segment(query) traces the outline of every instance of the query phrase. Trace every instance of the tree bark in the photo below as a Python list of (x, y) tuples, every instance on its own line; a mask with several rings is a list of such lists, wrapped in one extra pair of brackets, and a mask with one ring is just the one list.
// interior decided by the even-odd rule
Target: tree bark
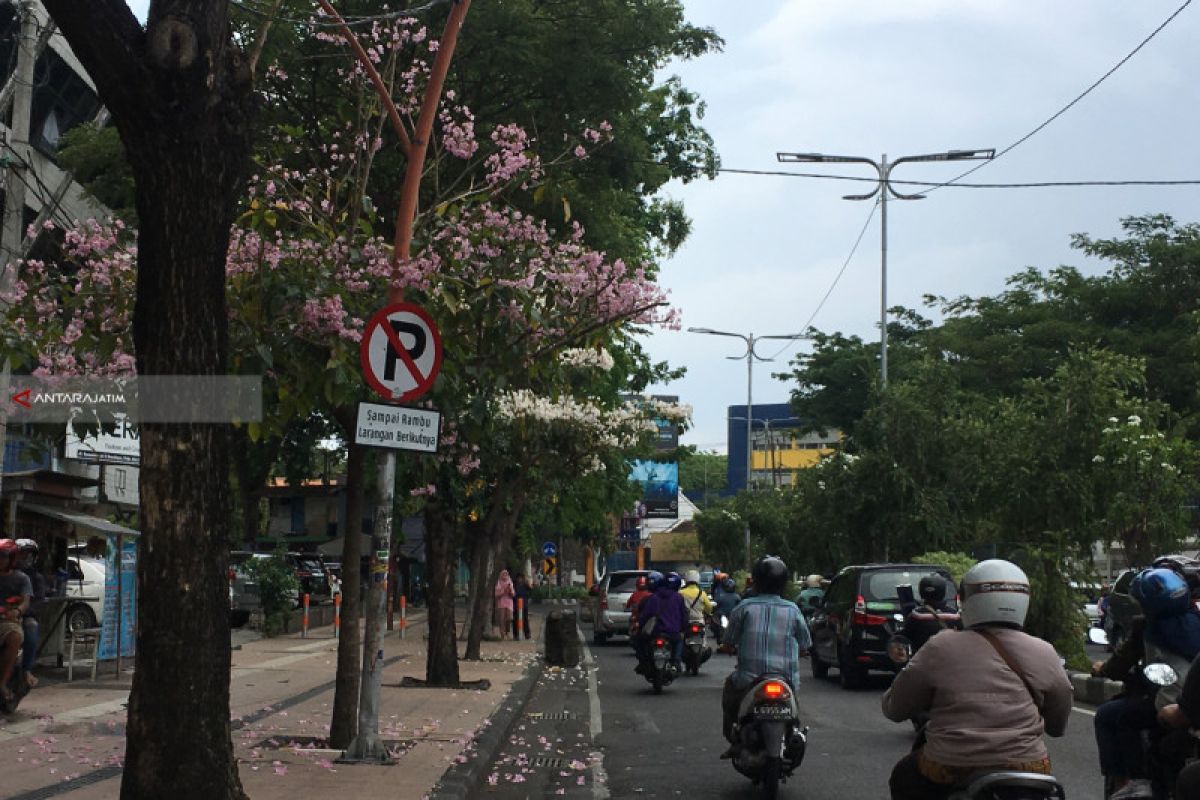
[(436, 502), (427, 505), (425, 512), (425, 543), (427, 576), (428, 630), (429, 634), (426, 667), (426, 682), (431, 686), (455, 687), (459, 685), (460, 679), (454, 611), (454, 579), (456, 546), (453, 521)]
[(474, 605), (469, 610), (469, 622), (465, 660), (479, 660), (481, 656), (481, 643), (486, 628), (490, 626), (494, 604), (494, 588), (499, 576), (501, 557), (509, 545), (524, 504), (523, 495), (519, 494), (511, 498), (509, 507), (505, 508), (503, 503), (498, 505), (496, 514), (490, 519), (484, 535), (476, 540), (477, 559), (473, 559), (471, 580), (476, 589)]
[[(47, 0), (45, 4), (111, 111), (134, 172), (139, 217), (138, 274), (133, 333), (139, 375), (218, 375), (226, 372), (228, 335), (225, 299), (225, 264), (231, 224), (249, 166), (251, 78), (230, 38), (227, 3), (222, 0), (152, 0), (145, 32), (122, 0)], [(244, 798), (233, 753), (229, 710), (230, 662), (227, 568), (229, 531), (229, 433), (227, 425), (144, 423), (141, 428), (139, 595), (136, 667), (130, 696), (121, 799), (240, 800)]]
[[(330, 748), (347, 749), (358, 732), (358, 706), (361, 677), (361, 584), (360, 565), (362, 553), (361, 541), (362, 511), (364, 498), (366, 449), (352, 444), (348, 448), (346, 489), (348, 493), (342, 559), (342, 589), (341, 628), (338, 650), (335, 692), (330, 731)], [(353, 409), (347, 414), (338, 413), (338, 418), (347, 434), (347, 441), (352, 441), (353, 423)]]

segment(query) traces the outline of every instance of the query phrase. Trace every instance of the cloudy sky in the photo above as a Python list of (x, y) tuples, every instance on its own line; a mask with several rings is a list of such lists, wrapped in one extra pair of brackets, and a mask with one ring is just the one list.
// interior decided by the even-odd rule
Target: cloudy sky
[[(777, 151), (896, 157), (955, 149), (1006, 148), (1042, 123), (1110, 69), (1183, 4), (1183, 0), (988, 0), (684, 0), (690, 22), (715, 28), (727, 42), (725, 52), (671, 68), (708, 102), (707, 124), (727, 168), (816, 172), (811, 166), (776, 164)], [(713, 181), (671, 187), (669, 194), (684, 201), (695, 226), (692, 238), (660, 275), (684, 315), (684, 325), (760, 335), (802, 331), (846, 260), (873, 204), (840, 199), (869, 186), (807, 179), (724, 174)], [(1002, 290), (1006, 277), (1029, 265), (1047, 268), (1070, 263), (1092, 274), (1105, 268), (1069, 249), (1069, 234), (1115, 235), (1123, 216), (1164, 211), (1184, 221), (1200, 221), (1200, 186), (1161, 188), (941, 189), (922, 201), (889, 203), (889, 305), (919, 306), (924, 293), (949, 296), (988, 294)], [(1200, 40), (1200, 4), (1188, 8), (1110, 78), (1046, 129), (966, 180), (987, 183), (1085, 180), (1200, 179), (1195, 149), (1200, 102), (1195, 42)], [(695, 406), (694, 423), (683, 443), (724, 451), (726, 406), (746, 402), (746, 372), (741, 341), (681, 332), (656, 333), (648, 342), (653, 356), (687, 367), (687, 377), (662, 388)], [(880, 275), (879, 217), (877, 213), (856, 255), (812, 324), (821, 329), (878, 338)], [(754, 402), (786, 402), (789, 385), (769, 377), (806, 345), (801, 341), (755, 369)], [(895, 179), (944, 180), (959, 174), (963, 164), (906, 164), (895, 169)], [(861, 165), (827, 170), (844, 175), (871, 176), (871, 166)], [(771, 357), (784, 343), (763, 341), (757, 352)]]
[[(728, 169), (818, 171), (775, 163), (777, 151), (896, 157), (957, 149), (1006, 148), (1040, 125), (1120, 61), (1184, 3), (1178, 0), (803, 0), (683, 0), (691, 23), (715, 28), (726, 41), (725, 52), (670, 68), (707, 101), (706, 124)], [(660, 275), (688, 325), (759, 335), (796, 333), (808, 324), (877, 339), (880, 289), (879, 215), (824, 306), (817, 310), (862, 230), (873, 204), (840, 199), (866, 185), (796, 178), (723, 174), (715, 180), (670, 187), (669, 194), (684, 201), (694, 224), (694, 235)], [(922, 201), (889, 203), (889, 304), (918, 307), (925, 293), (949, 296), (989, 294), (1002, 290), (1006, 277), (1026, 267), (1072, 264), (1092, 274), (1105, 268), (1069, 249), (1069, 234), (1116, 235), (1123, 216), (1165, 211), (1187, 222), (1200, 221), (1200, 186), (1164, 188), (941, 189)], [(1194, 145), (1200, 123), (1200, 62), (1193, 43), (1200, 40), (1199, 3), (1183, 12), (1126, 64), (1057, 121), (968, 179), (988, 183), (1094, 180), (1200, 179)], [(656, 332), (648, 343), (653, 356), (687, 368), (686, 378), (655, 390), (679, 395), (696, 410), (684, 443), (724, 451), (726, 406), (746, 403), (746, 372), (741, 341), (682, 332)], [(757, 351), (776, 360), (755, 368), (755, 402), (786, 402), (790, 387), (772, 377), (804, 346), (763, 341)], [(907, 164), (896, 169), (895, 179), (944, 180), (959, 174), (961, 164)], [(862, 165), (829, 170), (844, 175), (870, 176), (872, 168)], [(131, 0), (141, 17), (149, 0)]]

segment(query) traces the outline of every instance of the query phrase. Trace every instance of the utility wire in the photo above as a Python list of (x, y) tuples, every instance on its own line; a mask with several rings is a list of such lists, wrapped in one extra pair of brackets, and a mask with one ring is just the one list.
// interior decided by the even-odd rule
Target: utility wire
[[(1117, 63), (1072, 100), (1035, 128), (996, 154), (993, 159), (983, 161), (946, 182), (933, 187), (929, 191), (935, 191), (943, 186), (953, 185), (960, 179), (969, 175), (1000, 158), (1033, 137), (1048, 126), (1078, 103), (1118, 70), (1141, 50), (1185, 10), (1193, 0), (1186, 1)], [(1123, 184), (1101, 184), (1105, 185), (1125, 185)], [(1162, 185), (1157, 183), (1149, 185)]]
[[(233, 5), (251, 14), (277, 22), (317, 28), (342, 28), (342, 23), (330, 20), (324, 21), (317, 16), (303, 19), (270, 12), (255, 6), (252, 0), (233, 0)], [(430, 10), (440, 5), (453, 4), (459, 0), (432, 0), (422, 5), (377, 15), (347, 18), (344, 24), (348, 27), (353, 27), (372, 24), (376, 22), (389, 21), (410, 17), (418, 13)]]
[[(801, 330), (808, 330), (816, 317), (837, 286), (854, 256), (868, 229), (879, 204), (879, 199), (872, 204), (867, 217), (849, 253), (831, 285), (806, 322)], [(795, 345), (796, 339), (787, 342), (774, 354), (769, 358), (774, 359)]]

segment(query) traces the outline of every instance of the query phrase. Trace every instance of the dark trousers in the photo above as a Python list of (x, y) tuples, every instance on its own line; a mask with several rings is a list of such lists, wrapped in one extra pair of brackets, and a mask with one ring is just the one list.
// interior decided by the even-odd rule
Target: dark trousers
[(1103, 775), (1120, 779), (1145, 777), (1144, 750), (1142, 739), (1143, 731), (1156, 729), (1157, 723), (1153, 699), (1140, 696), (1128, 696), (1114, 699), (1099, 706), (1094, 717), (1094, 726), (1101, 771)]
[(895, 766), (888, 781), (892, 800), (945, 800), (948, 796), (952, 786), (932, 782), (919, 771), (917, 751), (915, 751), (902, 758)]
[(732, 729), (737, 720), (737, 716), (740, 704), (748, 688), (739, 688), (735, 686), (731, 675), (725, 680), (722, 692), (723, 732), (726, 739), (733, 744)]
[(30, 672), (35, 665), (40, 636), (40, 627), (37, 620), (32, 617), (24, 617), (22, 621), (24, 637), (21, 663), (22, 669), (26, 672)]
[(1200, 800), (1200, 762), (1193, 762), (1184, 767), (1178, 775), (1174, 797), (1178, 800)]

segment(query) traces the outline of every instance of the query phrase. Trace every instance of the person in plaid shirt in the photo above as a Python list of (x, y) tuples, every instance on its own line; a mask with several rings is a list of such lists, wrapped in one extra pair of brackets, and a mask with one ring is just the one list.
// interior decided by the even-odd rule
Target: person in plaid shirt
[[(788, 569), (781, 559), (768, 555), (756, 563), (751, 574), (757, 593), (752, 597), (744, 599), (732, 610), (723, 643), (737, 648), (737, 666), (725, 681), (722, 697), (724, 736), (732, 742), (732, 730), (742, 698), (760, 677), (768, 674), (784, 677), (794, 690), (799, 684), (799, 658), (807, 654), (811, 646), (811, 634), (798, 606), (780, 596), (788, 586)], [(724, 757), (733, 757), (733, 746)]]

